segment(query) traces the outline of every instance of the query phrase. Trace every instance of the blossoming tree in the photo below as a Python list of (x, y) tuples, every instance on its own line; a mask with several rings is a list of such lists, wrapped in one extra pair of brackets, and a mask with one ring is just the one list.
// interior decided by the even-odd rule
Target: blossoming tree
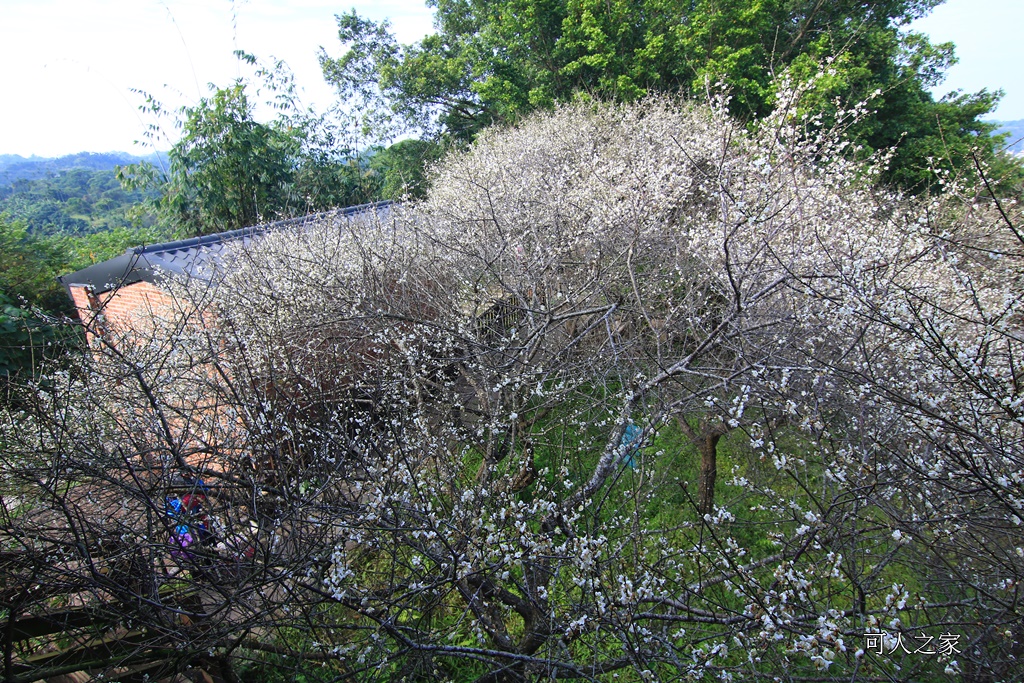
[[(784, 88), (777, 113), (749, 133), (716, 108), (653, 98), (636, 105), (575, 104), (494, 132), (435, 167), (428, 197), (340, 226), (326, 223), (274, 233), (231, 255), (220, 280), (169, 283), (181, 307), (131, 347), (110, 345), (87, 370), (40, 387), (38, 411), (6, 418), (6, 486), (17, 487), (22, 512), (5, 517), (4, 543), (49, 552), (81, 600), (118, 595), (117, 609), (155, 632), (177, 622), (179, 651), (216, 658), (223, 669), (316, 662), (329, 677), (498, 681), (555, 678), (670, 680), (793, 675), (815, 680), (1007, 675), (1019, 650), (1022, 476), (1018, 404), (1020, 221), (1016, 207), (968, 193), (974, 185), (950, 177), (948, 194), (921, 202), (876, 187), (876, 168), (850, 161), (842, 139), (797, 116)], [(715, 435), (712, 460), (699, 465), (691, 442), (698, 430)], [(188, 510), (201, 495), (205, 510), (184, 520), (165, 512), (169, 498)], [(159, 597), (172, 583), (191, 587), (187, 608)], [(122, 512), (94, 513), (101, 496)], [(184, 531), (208, 541), (184, 547)]]

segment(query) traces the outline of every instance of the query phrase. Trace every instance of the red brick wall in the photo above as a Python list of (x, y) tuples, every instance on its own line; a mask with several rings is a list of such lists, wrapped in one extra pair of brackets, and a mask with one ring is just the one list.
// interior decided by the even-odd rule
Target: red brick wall
[(86, 327), (87, 336), (91, 344), (97, 334), (113, 333), (119, 336), (132, 331), (144, 331), (151, 328), (151, 321), (154, 316), (165, 317), (172, 315), (175, 311), (174, 300), (167, 292), (157, 286), (147, 282), (138, 282), (94, 296), (83, 286), (71, 286), (69, 289), (80, 319)]
[[(104, 353), (98, 345), (101, 334), (105, 344), (127, 352), (133, 343), (148, 344), (153, 341), (174, 344), (173, 331), (185, 326), (215, 324), (214, 315), (208, 311), (202, 315), (189, 315), (188, 306), (177, 301), (166, 290), (147, 282), (139, 282), (94, 296), (83, 286), (71, 286), (70, 291), (80, 319), (85, 326), (89, 343), (94, 348), (96, 361), (112, 360), (116, 365), (118, 356)], [(241, 457), (236, 445), (245, 441), (244, 426), (229, 405), (224, 405), (223, 380), (209, 358), (200, 357), (192, 367), (179, 366), (170, 370), (182, 373), (175, 379), (176, 389), (161, 395), (167, 425), (185, 460), (190, 466), (213, 471), (223, 471), (229, 468), (226, 459)], [(130, 404), (120, 407), (132, 418), (147, 414), (151, 407), (142, 402), (133, 413)], [(170, 322), (169, 326), (159, 325), (159, 320)], [(169, 386), (161, 386), (160, 391), (168, 391)]]
[(91, 320), (92, 316), (89, 306), (89, 298), (85, 286), (75, 285), (71, 285), (69, 289), (80, 320), (88, 327)]

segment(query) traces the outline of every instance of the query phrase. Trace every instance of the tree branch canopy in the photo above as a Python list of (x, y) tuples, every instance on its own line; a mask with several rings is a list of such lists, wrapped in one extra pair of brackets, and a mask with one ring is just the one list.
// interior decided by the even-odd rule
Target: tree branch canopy
[[(918, 198), (877, 185), (887, 157), (859, 160), (843, 134), (868, 114), (846, 111), (836, 127), (800, 115), (817, 83), (777, 83), (778, 108), (752, 127), (733, 120), (722, 98), (703, 105), (663, 95), (626, 103), (573, 102), (485, 132), (432, 167), (426, 196), (344, 218), (314, 220), (222, 246), (223, 268), (210, 278), (165, 278), (166, 306), (98, 344), (74, 373), (56, 368), (26, 390), (25, 409), (0, 415), (0, 529), (9, 633), (45, 621), (58, 595), (79, 612), (48, 643), (116, 643), (118, 659), (94, 665), (108, 673), (167, 653), (166, 670), (218, 666), (229, 675), (287, 675), (359, 680), (523, 681), (550, 678), (665, 680), (784, 678), (822, 680), (1011, 679), (1018, 669), (1022, 618), (1024, 471), (1021, 204), (999, 200), (992, 182), (948, 175), (943, 194)], [(4, 637), (6, 677), (20, 675), (33, 655), (32, 642)], [(934, 646), (935, 655), (898, 651), (898, 644)]]

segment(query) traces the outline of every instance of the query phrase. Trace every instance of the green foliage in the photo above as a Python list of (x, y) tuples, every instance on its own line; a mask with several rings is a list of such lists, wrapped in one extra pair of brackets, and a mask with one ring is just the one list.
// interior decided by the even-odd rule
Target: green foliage
[(60, 274), (81, 269), (93, 264), (110, 259), (123, 253), (127, 249), (135, 246), (166, 241), (171, 238), (171, 233), (164, 227), (158, 225), (150, 227), (117, 227), (107, 230), (80, 236), (54, 236), (45, 241), (62, 255), (60, 270)]
[(30, 233), (25, 221), (12, 221), (0, 215), (0, 292), (11, 301), (21, 301), (28, 305), (54, 311), (67, 310), (67, 297), (57, 282), (56, 277), (65, 264), (64, 256), (61, 252), (59, 242), (55, 239), (38, 237)]
[(258, 123), (253, 118), (253, 106), (246, 95), (244, 83), (236, 82), (232, 87), (214, 90), (211, 97), (201, 99), (199, 104), (181, 109), (182, 136), (169, 153), (170, 168), (166, 177), (151, 165), (145, 164), (119, 169), (119, 177), (127, 188), (149, 188), (163, 185), (166, 193), (160, 203), (161, 212), (179, 229), (194, 234), (224, 231), (255, 224), (265, 217), (271, 217), (285, 210), (292, 198), (289, 191), (294, 176), (290, 161), (296, 141), (280, 129)]
[(921, 34), (899, 34), (892, 28), (878, 27), (871, 31), (850, 36), (845, 43), (838, 42), (835, 34), (823, 35), (787, 67), (787, 74), (798, 81), (812, 79), (823, 63), (828, 65), (825, 77), (819, 78), (800, 107), (807, 116), (820, 116), (826, 125), (834, 124), (837, 111), (856, 102), (865, 102), (874, 113), (863, 118), (847, 132), (847, 137), (865, 154), (880, 150), (895, 150), (884, 179), (915, 192), (925, 189), (935, 178), (935, 171), (973, 172), (973, 153), (990, 166), (995, 174), (1013, 183), (1022, 179), (1019, 164), (998, 154), (1002, 138), (993, 135), (997, 126), (979, 119), (996, 107), (1001, 93), (983, 91), (972, 94), (954, 93), (936, 102), (927, 89), (940, 82), (946, 69), (956, 62), (952, 43), (933, 45)]
[(69, 303), (66, 295), (56, 282), (56, 270), (61, 262), (59, 252), (51, 241), (38, 239), (28, 233), (25, 222), (9, 222), (0, 214), (0, 393), (0, 402), (7, 402), (11, 381), (16, 377), (30, 376), (44, 357), (56, 350), (51, 348), (61, 337), (58, 327), (53, 324), (53, 315), (69, 311)]
[(371, 169), (380, 176), (380, 185), (379, 194), (381, 199), (398, 200), (407, 197), (421, 198), (425, 195), (427, 187), (425, 173), (426, 166), (439, 159), (444, 149), (440, 144), (425, 140), (404, 140), (393, 145), (373, 156), (370, 163)]
[[(128, 189), (159, 189), (163, 194), (156, 207), (160, 217), (180, 234), (197, 235), (225, 231), (342, 206), (348, 206), (380, 199), (381, 170), (371, 165), (368, 154), (355, 152), (343, 142), (336, 124), (327, 117), (302, 109), (295, 98), (296, 86), (284, 63), (278, 62), (271, 67), (259, 67), (255, 74), (257, 86), (250, 79), (240, 79), (224, 89), (211, 85), (211, 95), (177, 111), (174, 125), (183, 132), (168, 154), (169, 167), (166, 173), (147, 162), (119, 168), (118, 177)], [(254, 91), (257, 97), (266, 92), (268, 96), (265, 102), (278, 115), (267, 123), (255, 119), (256, 101), (250, 96)], [(167, 113), (161, 104), (149, 95), (143, 110), (161, 117)], [(254, 57), (240, 52), (236, 55), (248, 65), (258, 66)]]
[(7, 382), (11, 377), (19, 374), (32, 367), (35, 353), (40, 342), (45, 343), (49, 336), (49, 329), (38, 322), (25, 308), (17, 306), (14, 301), (0, 293), (0, 380), (6, 389)]
[(992, 160), (998, 141), (989, 136), (993, 128), (977, 118), (993, 109), (999, 93), (957, 94), (936, 103), (928, 92), (954, 60), (951, 44), (931, 45), (924, 35), (901, 32), (904, 25), (932, 9), (942, 0), (888, 0), (876, 2), (789, 0), (515, 0), (434, 0), (438, 32), (412, 45), (398, 45), (386, 22), (378, 24), (351, 13), (337, 16), (340, 41), (349, 49), (337, 60), (321, 54), (324, 73), (346, 102), (360, 104), (367, 128), (384, 129), (387, 119), (459, 140), (469, 140), (489, 124), (514, 122), (531, 111), (581, 97), (630, 101), (661, 90), (702, 97), (719, 83), (731, 93), (731, 112), (748, 120), (763, 117), (774, 105), (774, 81), (783, 72), (805, 78), (830, 62), (833, 72), (830, 84), (815, 103), (816, 111), (830, 117), (839, 101), (853, 103), (869, 98), (876, 113), (850, 134), (853, 142), (868, 150), (898, 146), (887, 179), (913, 190), (924, 188), (932, 165), (958, 169), (972, 166), (967, 151), (976, 146), (984, 158)]
[(8, 186), (0, 188), (0, 210), (16, 220), (23, 220), (33, 234), (82, 234), (139, 224), (152, 224), (154, 216), (139, 213), (134, 209), (137, 205), (154, 196), (154, 192), (126, 191), (118, 181), (112, 168), (95, 170), (81, 168), (66, 170), (57, 174), (34, 179), (17, 179)]
[(231, 87), (214, 91), (213, 96), (186, 110), (181, 142), (174, 147), (170, 155), (172, 167), (168, 197), (180, 223), (197, 232), (229, 230), (259, 223), (262, 216), (272, 215), (287, 206), (290, 198), (286, 193), (293, 177), (289, 161), (294, 141), (280, 130), (255, 122), (252, 117), (253, 107), (246, 97), (244, 85), (237, 83)]

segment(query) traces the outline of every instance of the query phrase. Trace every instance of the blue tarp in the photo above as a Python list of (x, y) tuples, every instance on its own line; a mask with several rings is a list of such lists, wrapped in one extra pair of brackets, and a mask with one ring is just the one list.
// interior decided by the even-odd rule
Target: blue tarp
[(642, 443), (643, 429), (636, 425), (631, 423), (626, 426), (619, 446), (623, 449), (623, 463), (631, 468), (636, 468), (635, 456), (639, 453)]

